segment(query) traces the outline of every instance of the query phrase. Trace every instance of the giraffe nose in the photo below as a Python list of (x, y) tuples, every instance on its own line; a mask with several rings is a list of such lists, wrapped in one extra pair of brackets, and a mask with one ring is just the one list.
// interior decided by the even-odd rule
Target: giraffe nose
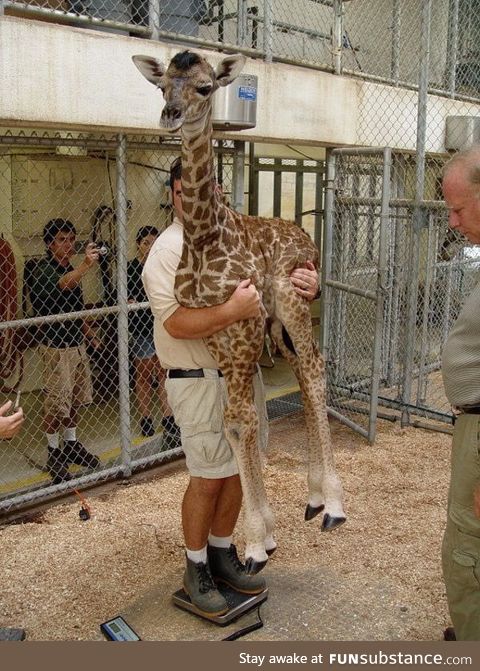
[(162, 118), (171, 121), (175, 121), (179, 120), (182, 116), (182, 111), (180, 107), (174, 105), (165, 107), (162, 113)]

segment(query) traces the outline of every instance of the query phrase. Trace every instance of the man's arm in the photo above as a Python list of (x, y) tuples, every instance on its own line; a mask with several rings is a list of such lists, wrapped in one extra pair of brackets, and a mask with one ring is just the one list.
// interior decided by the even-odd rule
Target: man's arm
[(58, 285), (61, 291), (74, 289), (81, 281), (82, 278), (88, 271), (99, 259), (99, 252), (96, 243), (89, 243), (86, 248), (84, 260), (74, 269), (60, 277)]
[(230, 298), (224, 304), (202, 308), (187, 308), (180, 305), (176, 311), (165, 320), (164, 326), (169, 335), (178, 339), (198, 339), (210, 336), (222, 330), (237, 321), (258, 316), (261, 310), (261, 304), (259, 294), (250, 279), (242, 280)]

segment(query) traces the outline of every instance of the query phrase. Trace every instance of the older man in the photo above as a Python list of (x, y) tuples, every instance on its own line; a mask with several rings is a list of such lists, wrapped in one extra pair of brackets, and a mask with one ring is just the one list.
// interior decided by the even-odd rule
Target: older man
[[(480, 640), (480, 281), (468, 297), (459, 316), (451, 330), (444, 348), (442, 364), (443, 380), (447, 396), (457, 415), (454, 428), (451, 461), (451, 478), (448, 502), (448, 516), (442, 551), (443, 571), (449, 608), (457, 640)], [(480, 145), (454, 156), (445, 167), (443, 181), (443, 193), (449, 212), (449, 226), (462, 234), (473, 244), (480, 244)]]

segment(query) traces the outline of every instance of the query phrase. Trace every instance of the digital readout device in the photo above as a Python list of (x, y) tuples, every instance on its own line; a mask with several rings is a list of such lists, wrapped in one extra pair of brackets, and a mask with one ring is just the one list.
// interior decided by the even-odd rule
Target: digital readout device
[(118, 616), (101, 624), (100, 627), (102, 632), (107, 639), (111, 641), (139, 641), (141, 640), (137, 633), (130, 627), (123, 617)]

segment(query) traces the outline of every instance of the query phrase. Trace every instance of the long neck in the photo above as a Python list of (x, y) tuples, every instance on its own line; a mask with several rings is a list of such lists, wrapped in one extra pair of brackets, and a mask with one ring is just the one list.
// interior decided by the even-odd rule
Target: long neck
[(214, 156), (212, 138), (211, 106), (209, 107), (204, 117), (192, 124), (185, 124), (182, 128), (182, 200), (184, 233), (189, 242), (195, 246), (201, 247), (207, 242), (218, 235), (219, 213), (223, 209), (220, 205), (216, 187), (214, 168)]

